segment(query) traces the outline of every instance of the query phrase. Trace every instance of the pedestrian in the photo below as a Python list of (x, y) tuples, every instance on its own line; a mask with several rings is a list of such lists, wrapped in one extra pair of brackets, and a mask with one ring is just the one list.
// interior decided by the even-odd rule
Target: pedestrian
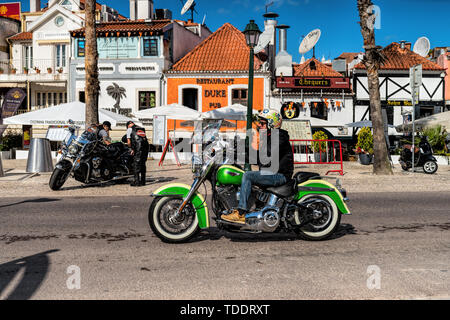
[(146, 182), (146, 162), (148, 157), (149, 147), (148, 141), (146, 136), (145, 129), (137, 126), (133, 121), (128, 121), (126, 125), (127, 127), (127, 132), (126, 136), (128, 145), (131, 149), (131, 154), (133, 157), (134, 181), (129, 185), (134, 186), (145, 186)]
[(99, 135), (102, 140), (106, 145), (110, 145), (111, 143), (110, 133), (111, 127), (111, 123), (108, 121), (104, 121), (102, 125), (100, 126), (102, 127), (100, 131), (99, 130)]

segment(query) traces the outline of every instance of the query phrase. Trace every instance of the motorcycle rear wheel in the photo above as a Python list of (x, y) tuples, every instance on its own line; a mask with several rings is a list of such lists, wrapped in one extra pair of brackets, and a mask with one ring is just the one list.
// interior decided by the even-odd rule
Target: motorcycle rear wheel
[(183, 199), (170, 197), (163, 197), (155, 200), (150, 207), (148, 216), (150, 228), (163, 242), (170, 243), (180, 243), (187, 242), (199, 232), (198, 219), (196, 211), (192, 204), (190, 203), (185, 207), (178, 218), (173, 215), (180, 206)]
[(321, 195), (313, 194), (304, 197), (298, 202), (300, 203), (306, 201), (306, 200), (314, 202), (309, 206), (321, 213), (321, 217), (302, 227), (296, 229), (296, 233), (301, 239), (313, 241), (318, 241), (327, 239), (336, 231), (340, 224), (341, 215), (334, 201), (328, 195)]
[(436, 162), (431, 160), (427, 161), (426, 161), (423, 166), (423, 169), (426, 174), (433, 174), (438, 170), (438, 166)]
[(64, 184), (67, 179), (67, 177), (69, 173), (64, 170), (59, 168), (55, 168), (50, 178), (49, 183), (49, 187), (54, 191), (60, 190), (61, 188)]

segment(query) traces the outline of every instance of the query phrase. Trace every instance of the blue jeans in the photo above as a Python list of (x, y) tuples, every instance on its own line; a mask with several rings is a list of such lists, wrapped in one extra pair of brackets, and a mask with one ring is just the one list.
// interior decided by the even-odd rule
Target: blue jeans
[(258, 171), (249, 171), (244, 174), (243, 178), (240, 192), (239, 209), (248, 211), (248, 201), (250, 197), (253, 184), (258, 186), (267, 187), (277, 187), (283, 185), (287, 183), (286, 177), (282, 174), (263, 174)]

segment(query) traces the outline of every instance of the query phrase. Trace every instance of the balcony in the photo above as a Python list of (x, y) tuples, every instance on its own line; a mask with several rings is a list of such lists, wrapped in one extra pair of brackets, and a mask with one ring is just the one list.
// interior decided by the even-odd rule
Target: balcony
[(33, 59), (31, 68), (22, 67), (26, 64), (21, 60), (0, 60), (0, 82), (25, 82), (27, 81), (54, 82), (68, 81), (69, 61), (68, 59), (65, 63), (66, 67), (56, 67), (56, 60), (44, 59), (34, 60)]

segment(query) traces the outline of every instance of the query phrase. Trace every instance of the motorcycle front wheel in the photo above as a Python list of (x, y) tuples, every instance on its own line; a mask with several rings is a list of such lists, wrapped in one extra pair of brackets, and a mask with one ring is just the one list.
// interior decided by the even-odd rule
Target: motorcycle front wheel
[(162, 197), (154, 201), (150, 207), (148, 216), (150, 228), (163, 242), (170, 243), (181, 243), (186, 242), (196, 235), (199, 232), (198, 219), (196, 211), (192, 203), (188, 203), (181, 213), (177, 217), (176, 213), (178, 209), (182, 205), (183, 200), (179, 198), (167, 197)]
[(296, 232), (299, 237), (305, 240), (318, 241), (327, 239), (336, 231), (340, 224), (341, 215), (334, 201), (328, 195), (316, 195), (312, 194), (304, 197), (298, 203), (309, 202), (308, 207), (314, 211), (315, 218), (309, 223), (304, 226), (297, 228)]
[(64, 184), (67, 179), (69, 172), (65, 170), (59, 168), (55, 168), (50, 178), (49, 183), (49, 187), (54, 191), (60, 190), (61, 188)]

